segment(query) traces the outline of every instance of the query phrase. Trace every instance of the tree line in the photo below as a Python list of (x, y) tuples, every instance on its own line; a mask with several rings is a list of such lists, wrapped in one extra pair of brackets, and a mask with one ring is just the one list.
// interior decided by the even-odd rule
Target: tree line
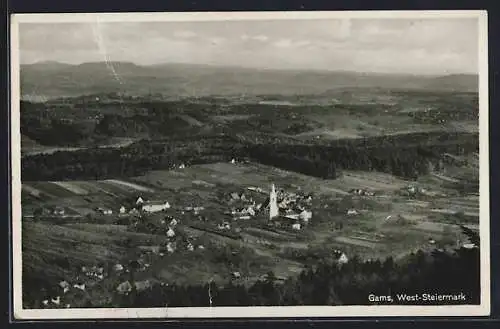
[[(362, 260), (355, 256), (347, 263), (341, 266), (336, 262), (322, 260), (316, 266), (307, 268), (297, 277), (281, 282), (271, 273), (251, 286), (230, 282), (225, 285), (218, 285), (213, 282), (197, 285), (157, 285), (145, 291), (137, 291), (125, 298), (116, 295), (112, 303), (116, 307), (165, 307), (249, 306), (339, 305), (410, 304), (432, 305), (445, 304), (480, 304), (480, 258), (478, 234), (466, 228), (462, 228), (476, 248), (468, 249), (462, 247), (452, 251), (436, 250), (429, 252), (418, 251), (400, 260), (389, 257), (382, 260)], [(432, 300), (418, 302), (398, 300), (403, 293), (409, 296), (422, 293), (448, 295), (465, 295), (465, 300), (450, 300), (446, 301)], [(369, 295), (384, 296), (392, 296), (393, 302), (382, 301), (378, 302), (369, 299)]]
[(149, 170), (170, 169), (182, 163), (187, 165), (229, 161), (233, 158), (244, 159), (308, 175), (325, 178), (335, 178), (341, 175), (342, 169), (353, 170), (380, 171), (407, 178), (414, 179), (435, 167), (443, 153), (462, 154), (478, 151), (478, 134), (440, 132), (436, 133), (390, 136), (353, 140), (341, 140), (316, 144), (299, 142), (293, 143), (288, 139), (281, 141), (279, 137), (262, 134), (255, 138), (241, 138), (236, 135), (221, 133), (208, 135), (200, 134), (150, 141), (146, 140), (118, 149), (92, 148), (76, 151), (61, 151), (50, 154), (42, 154), (24, 157), (22, 163), (22, 174), (24, 180), (100, 179), (140, 175)]

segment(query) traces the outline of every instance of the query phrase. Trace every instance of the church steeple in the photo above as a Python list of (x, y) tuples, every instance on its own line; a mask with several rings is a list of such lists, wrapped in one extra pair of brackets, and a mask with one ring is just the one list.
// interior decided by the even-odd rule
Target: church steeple
[(278, 217), (279, 213), (277, 202), (277, 198), (275, 186), (273, 183), (272, 186), (270, 194), (270, 199), (269, 208), (270, 206), (269, 216), (270, 220), (275, 219), (273, 218)]

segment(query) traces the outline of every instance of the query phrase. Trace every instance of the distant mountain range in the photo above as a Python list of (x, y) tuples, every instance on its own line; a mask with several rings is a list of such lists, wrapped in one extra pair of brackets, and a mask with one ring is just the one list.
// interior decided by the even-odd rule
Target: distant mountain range
[(142, 95), (150, 93), (158, 93), (169, 96), (249, 95), (283, 95), (306, 94), (322, 94), (328, 91), (343, 88), (374, 88), (469, 92), (478, 92), (478, 76), (463, 74), (434, 77), (409, 75), (396, 75), (348, 72), (292, 70), (271, 70), (203, 65), (179, 64), (163, 64), (142, 66), (127, 62), (97, 62), (74, 65), (50, 61), (21, 65), (21, 93), (24, 98), (36, 97), (43, 98), (78, 96), (87, 94), (121, 92), (133, 95)]

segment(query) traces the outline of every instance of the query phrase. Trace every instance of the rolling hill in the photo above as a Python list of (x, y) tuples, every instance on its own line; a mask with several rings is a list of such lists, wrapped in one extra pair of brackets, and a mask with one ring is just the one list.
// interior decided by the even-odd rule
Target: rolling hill
[(54, 62), (42, 62), (21, 66), (21, 91), (24, 98), (40, 97), (45, 98), (70, 97), (88, 94), (120, 92), (133, 95), (142, 95), (155, 93), (171, 96), (248, 95), (279, 94), (283, 95), (306, 94), (321, 94), (331, 90), (342, 88), (373, 88), (473, 92), (478, 90), (478, 80), (476, 75), (453, 75), (436, 77), (403, 75), (370, 74), (350, 72), (277, 70), (265, 70), (235, 67), (223, 67), (204, 65), (178, 64), (161, 64), (149, 66), (142, 66), (127, 62), (98, 62), (73, 65)]

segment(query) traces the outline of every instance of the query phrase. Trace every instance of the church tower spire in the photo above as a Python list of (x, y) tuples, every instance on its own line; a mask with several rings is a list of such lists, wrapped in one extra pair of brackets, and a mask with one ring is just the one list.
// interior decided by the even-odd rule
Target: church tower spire
[(277, 202), (277, 198), (275, 186), (273, 183), (272, 186), (270, 194), (270, 199), (269, 208), (270, 206), (269, 216), (270, 220), (275, 219), (273, 218), (278, 217), (279, 214)]

